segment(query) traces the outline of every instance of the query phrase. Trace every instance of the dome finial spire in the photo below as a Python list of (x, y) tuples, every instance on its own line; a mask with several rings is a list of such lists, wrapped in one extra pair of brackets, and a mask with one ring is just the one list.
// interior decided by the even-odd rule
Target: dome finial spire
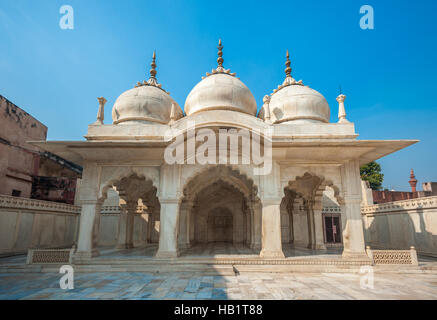
[[(217, 45), (218, 51), (217, 55), (218, 53), (217, 63), (218, 65), (216, 69), (213, 69), (211, 73), (208, 73), (207, 71), (206, 75), (207, 77), (211, 75), (219, 73), (223, 73), (228, 74), (232, 76), (236, 76), (236, 74), (235, 73), (231, 73), (230, 69), (224, 69), (223, 64), (224, 60), (222, 56), (223, 56), (223, 47), (221, 39), (219, 39), (218, 46)], [(202, 79), (204, 78), (203, 76)]]
[(285, 71), (286, 75), (286, 77), (291, 77), (291, 74), (292, 68), (290, 67), (291, 63), (289, 56), (289, 51), (287, 48), (286, 55), (286, 64), (285, 62), (286, 67)]
[(150, 72), (150, 77), (148, 81), (149, 84), (153, 84), (151, 83), (152, 81), (155, 85), (157, 83), (156, 76), (157, 73), (156, 68), (156, 50), (154, 50), (152, 58), (152, 60)]
[(217, 70), (218, 70), (222, 71), (223, 67), (223, 63), (224, 61), (223, 56), (222, 58), (223, 53), (222, 51), (223, 47), (221, 39), (219, 39), (218, 45), (217, 47), (219, 51), (218, 52), (218, 56), (217, 61), (218, 65)]
[(303, 86), (302, 80), (296, 81), (291, 75), (292, 70), (291, 65), (289, 51), (287, 48), (286, 53), (286, 59), (285, 66), (286, 64), (285, 72), (286, 76), (285, 79), (281, 85), (280, 85), (275, 89), (274, 89), (272, 94), (271, 95), (275, 94), (276, 92), (285, 87), (292, 85), (298, 85)]
[(150, 65), (151, 67), (150, 72), (149, 70), (150, 75), (149, 79), (147, 81), (145, 80), (142, 82), (137, 82), (136, 86), (134, 87), (147, 86), (153, 86), (158, 88), (169, 94), (170, 93), (161, 88), (163, 87), (157, 82), (156, 73), (157, 75), (156, 66), (157, 68), (156, 59), (156, 50), (154, 50), (152, 57), (152, 61)]

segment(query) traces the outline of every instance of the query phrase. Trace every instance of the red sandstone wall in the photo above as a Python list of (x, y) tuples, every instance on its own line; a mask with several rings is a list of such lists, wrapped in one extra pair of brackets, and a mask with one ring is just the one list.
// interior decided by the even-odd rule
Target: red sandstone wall
[(418, 192), (414, 192), (390, 191), (380, 191), (372, 190), (374, 203), (376, 204), (395, 201), (406, 200), (411, 199), (418, 198)]
[(38, 149), (26, 143), (26, 141), (35, 140), (46, 140), (47, 132), (47, 127), (27, 113), (0, 95), (0, 194), (11, 195), (13, 189), (21, 191), (21, 197), (30, 197), (32, 184), (32, 176), (37, 173), (39, 156), (32, 152)]

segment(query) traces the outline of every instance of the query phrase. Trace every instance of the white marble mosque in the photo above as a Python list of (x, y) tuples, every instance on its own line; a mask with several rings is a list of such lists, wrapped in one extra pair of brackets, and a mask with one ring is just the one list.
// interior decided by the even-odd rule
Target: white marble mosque
[[(416, 140), (359, 140), (352, 119), (346, 120), (345, 95), (338, 95), (338, 122), (330, 122), (331, 108), (322, 94), (293, 78), (290, 59), (287, 51), (284, 82), (272, 90), (268, 87), (259, 112), (255, 98), (248, 87), (231, 71), (224, 68), (223, 47), (220, 40), (218, 48), (218, 66), (205, 76), (187, 96), (183, 110), (157, 80), (156, 57), (154, 53), (149, 79), (120, 95), (112, 107), (112, 124), (104, 124), (104, 98), (98, 98), (100, 103), (97, 121), (89, 126), (85, 141), (59, 141), (33, 142), (40, 147), (84, 167), (79, 194), (81, 210), (75, 261), (85, 263), (99, 257), (101, 209), (109, 193), (116, 194), (121, 209), (116, 230), (117, 243), (114, 247), (125, 250), (134, 250), (134, 230), (138, 229), (136, 216), (140, 206), (148, 227), (140, 228), (145, 244), (155, 244), (154, 259), (180, 259), (183, 253), (193, 247), (201, 248), (219, 243), (246, 249), (260, 259), (284, 259), (284, 252), (292, 248), (326, 251), (333, 247), (342, 250), (341, 259), (367, 259), (360, 206), (361, 196), (360, 166), (413, 144)], [(237, 161), (232, 161), (231, 143), (222, 145), (217, 140), (204, 142), (205, 128), (214, 133), (228, 131), (229, 141), (237, 141)], [(260, 142), (260, 157), (246, 157), (245, 148), (251, 144), (239, 137), (239, 130), (250, 131), (252, 139)], [(167, 161), (166, 153), (170, 145), (183, 147), (183, 158), (173, 163)], [(326, 194), (340, 209), (330, 215), (322, 214)], [(270, 170), (261, 174), (259, 169), (266, 164), (258, 160), (271, 157)], [(198, 163), (197, 153), (207, 151), (206, 163)], [(179, 132), (180, 141), (168, 138), (168, 132)]]

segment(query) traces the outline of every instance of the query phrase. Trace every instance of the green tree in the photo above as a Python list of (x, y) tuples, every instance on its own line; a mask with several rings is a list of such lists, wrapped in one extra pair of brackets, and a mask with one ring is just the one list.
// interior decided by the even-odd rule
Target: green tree
[(382, 188), (382, 184), (384, 176), (381, 172), (381, 165), (374, 161), (371, 162), (361, 167), (360, 170), (361, 179), (369, 182), (371, 189), (375, 190), (379, 190)]

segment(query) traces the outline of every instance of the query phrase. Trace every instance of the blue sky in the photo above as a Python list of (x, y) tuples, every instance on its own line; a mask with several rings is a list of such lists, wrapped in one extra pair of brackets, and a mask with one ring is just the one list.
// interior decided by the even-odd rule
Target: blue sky
[[(437, 141), (436, 134), (437, 104), (436, 99), (437, 1), (429, 0), (405, 1), (358, 1), (352, 0), (334, 1), (190, 1), (52, 0), (25, 1), (21, 0), (0, 0), (0, 93), (48, 126), (48, 140), (82, 140), (88, 125), (95, 121), (98, 105), (96, 97), (106, 96), (105, 123), (111, 123), (111, 108), (118, 95), (134, 86), (137, 81), (147, 79), (152, 51), (157, 50), (158, 79), (182, 108), (189, 92), (204, 74), (216, 66), (217, 40), (222, 37), (224, 48), (224, 66), (231, 69), (252, 91), (260, 108), (263, 95), (270, 93), (284, 78), (285, 50), (290, 49), (294, 77), (322, 93), (331, 105), (331, 121), (336, 121), (339, 84), (347, 96), (346, 109), (349, 120), (354, 122), (360, 139), (421, 139), (419, 143), (380, 160), (385, 176), (384, 187), (408, 191), (409, 170), (413, 167), (420, 184), (425, 181), (437, 181)], [(360, 7), (365, 4), (373, 5), (375, 15), (375, 30), (363, 30), (359, 27)], [(63, 30), (59, 27), (60, 7), (66, 3), (74, 8), (74, 30)]]

